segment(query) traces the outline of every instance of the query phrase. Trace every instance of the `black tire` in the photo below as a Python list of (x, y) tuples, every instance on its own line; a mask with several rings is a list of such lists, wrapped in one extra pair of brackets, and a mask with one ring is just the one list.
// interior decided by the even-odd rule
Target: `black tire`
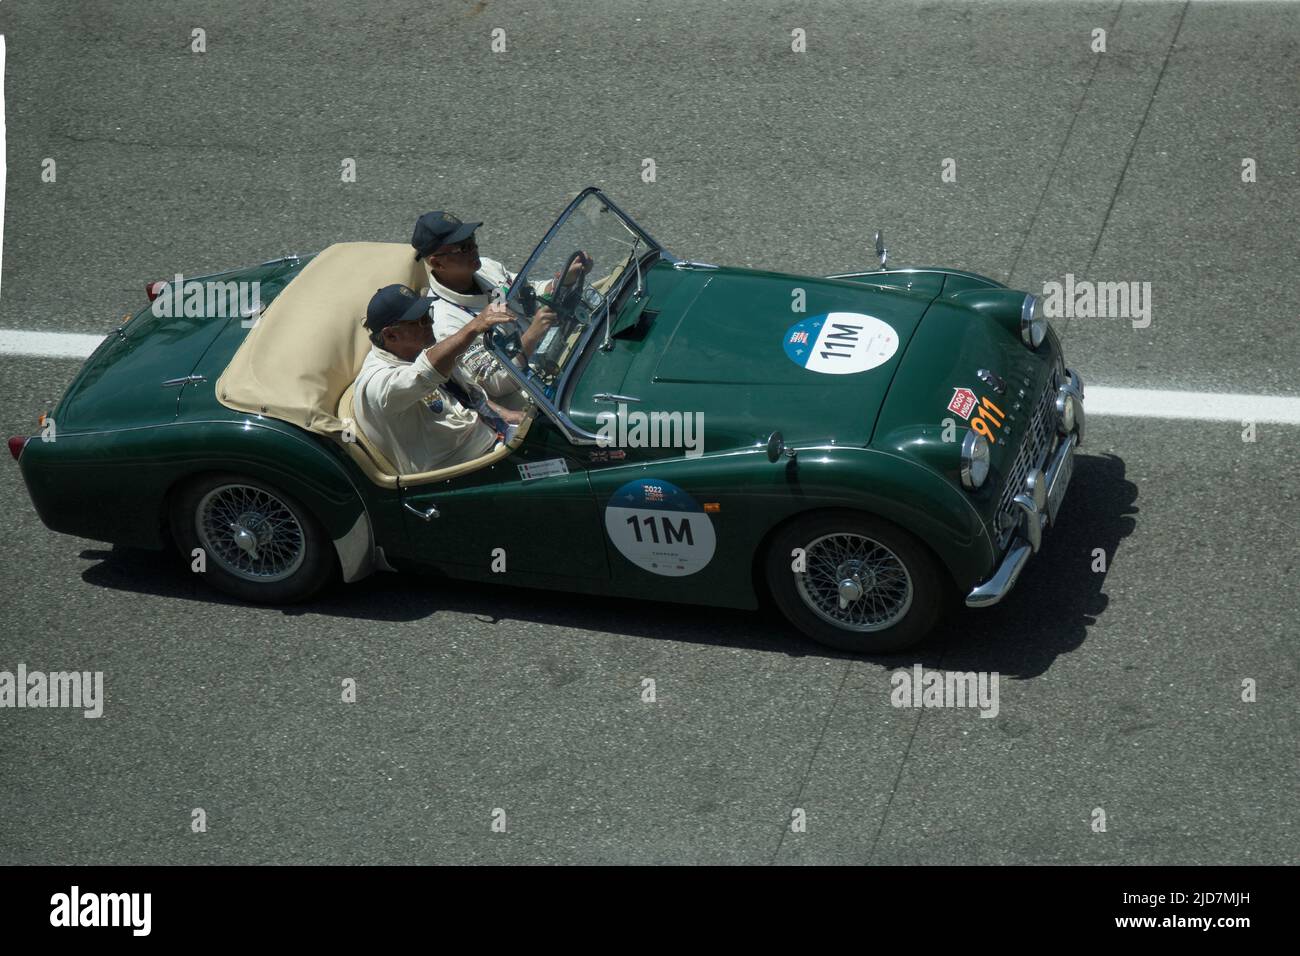
[[(916, 646), (930, 633), (950, 606), (952, 594), (946, 573), (929, 549), (906, 531), (886, 521), (862, 513), (845, 511), (816, 513), (796, 520), (775, 535), (765, 560), (766, 579), (775, 604), (794, 626), (818, 643), (841, 650), (865, 654), (897, 652)], [(858, 598), (845, 597), (844, 607), (835, 580), (852, 582), (846, 592), (860, 591)], [(806, 570), (795, 572), (793, 550), (804, 550)]]
[(189, 483), (173, 497), (170, 516), (172, 533), (184, 559), (192, 562), (195, 548), (204, 551), (205, 569), (200, 576), (217, 589), (245, 601), (266, 604), (287, 604), (306, 600), (322, 588), (333, 576), (337, 563), (333, 545), (319, 521), (293, 497), (260, 480), (235, 474), (212, 474)]

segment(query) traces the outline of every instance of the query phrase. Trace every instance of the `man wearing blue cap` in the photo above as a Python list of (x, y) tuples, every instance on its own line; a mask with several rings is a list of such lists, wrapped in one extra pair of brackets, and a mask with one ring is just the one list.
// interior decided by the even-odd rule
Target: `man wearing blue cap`
[[(434, 338), (440, 341), (454, 334), (474, 316), (490, 306), (513, 283), (515, 276), (496, 260), (480, 257), (475, 234), (481, 222), (467, 223), (444, 211), (424, 213), (416, 222), (411, 242), (417, 259), (424, 262), (428, 272), (430, 294), (436, 299), (432, 313)], [(498, 362), (480, 339), (462, 354), (459, 364), (466, 377), (482, 386), (493, 400), (508, 408), (523, 409), (528, 400), (517, 382)], [(555, 313), (547, 307), (537, 309), (530, 326), (520, 335), (521, 362), (535, 350), (555, 321)], [(540, 293), (548, 290), (549, 282), (534, 283)], [(588, 259), (573, 268), (590, 268)]]
[(373, 345), (356, 380), (354, 406), (359, 428), (405, 475), (426, 472), (472, 460), (491, 451), (499, 439), (507, 441), (523, 416), (482, 400), (481, 407), (499, 414), (507, 424), (508, 434), (488, 426), (480, 414), (460, 402), (447, 387), (448, 379), (459, 378), (457, 359), (489, 328), (515, 320), (506, 308), (484, 310), (443, 341), (434, 341), (430, 313), (433, 297), (421, 297), (405, 285), (395, 284), (378, 290), (371, 299), (364, 322)]

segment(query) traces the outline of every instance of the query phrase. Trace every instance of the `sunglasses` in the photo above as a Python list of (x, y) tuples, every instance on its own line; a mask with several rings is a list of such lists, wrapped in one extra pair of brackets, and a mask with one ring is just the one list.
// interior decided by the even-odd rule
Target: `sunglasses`
[(402, 322), (393, 323), (385, 327), (396, 330), (400, 327), (409, 325), (413, 325), (421, 327), (429, 327), (431, 324), (431, 318), (427, 313), (420, 318), (415, 320), (409, 320)]
[(462, 254), (477, 251), (478, 247), (475, 237), (470, 237), (452, 246), (450, 250), (443, 252), (432, 253), (436, 256), (445, 256)]

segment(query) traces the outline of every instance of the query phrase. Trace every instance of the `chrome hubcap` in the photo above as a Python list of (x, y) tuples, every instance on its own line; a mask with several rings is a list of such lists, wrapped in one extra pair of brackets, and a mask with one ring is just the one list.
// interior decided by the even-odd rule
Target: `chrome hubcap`
[(859, 599), (864, 592), (860, 581), (855, 578), (847, 578), (840, 582), (838, 591), (839, 595), (839, 606), (841, 610), (846, 609), (849, 604)]
[(244, 580), (260, 583), (269, 583), (285, 579), (298, 570), (305, 558), (305, 537), (300, 523), (285, 503), (267, 491), (247, 485), (227, 484), (211, 490), (200, 500), (196, 513), (196, 529), (200, 543), (207, 554), (225, 570)]
[(912, 603), (913, 585), (905, 565), (892, 551), (877, 541), (859, 534), (842, 533), (822, 536), (805, 546), (806, 570), (796, 575), (796, 588), (802, 600), (818, 616), (839, 628), (862, 632), (878, 631), (894, 625), (905, 617)]

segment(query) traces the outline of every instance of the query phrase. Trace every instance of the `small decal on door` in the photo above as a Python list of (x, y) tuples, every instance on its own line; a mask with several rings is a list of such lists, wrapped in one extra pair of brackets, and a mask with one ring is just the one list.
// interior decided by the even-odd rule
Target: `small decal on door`
[(565, 475), (569, 473), (566, 461), (561, 458), (552, 459), (521, 464), (517, 466), (522, 480), (527, 480), (558, 475)]

